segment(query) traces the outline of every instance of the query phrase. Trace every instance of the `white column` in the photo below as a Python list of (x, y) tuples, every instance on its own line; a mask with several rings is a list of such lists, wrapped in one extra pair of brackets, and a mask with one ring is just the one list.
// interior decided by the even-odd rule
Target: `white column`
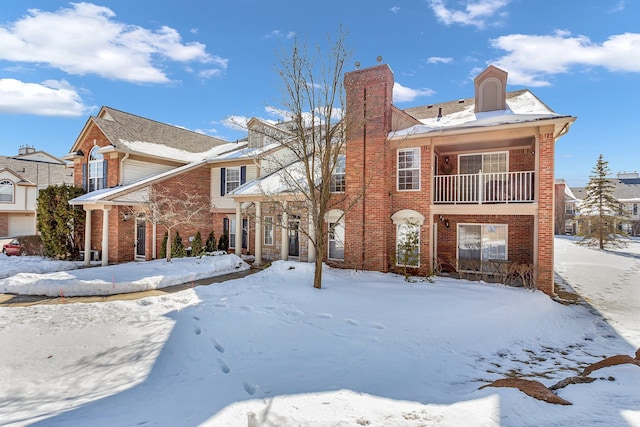
[(91, 215), (92, 211), (89, 209), (85, 209), (85, 225), (84, 248), (84, 265), (89, 267), (91, 258), (91, 230), (92, 226), (91, 221)]
[(109, 229), (109, 217), (110, 207), (104, 207), (103, 210), (103, 215), (102, 238), (102, 266), (108, 266), (108, 259)]
[(255, 228), (255, 259), (254, 264), (259, 266), (262, 262), (262, 221), (261, 202), (257, 201), (259, 202), (255, 202), (256, 211)]
[(315, 262), (316, 258), (316, 249), (313, 241), (316, 240), (316, 232), (313, 220), (313, 217), (311, 213), (309, 213), (308, 218), (309, 228), (308, 232), (309, 236), (308, 241), (308, 262), (311, 263)]
[(288, 214), (286, 211), (288, 208), (288, 204), (285, 200), (284, 204), (284, 208), (282, 213), (281, 234), (281, 260), (287, 261), (288, 259), (289, 246), (288, 233)]
[(236, 203), (235, 234), (235, 240), (234, 244), (235, 248), (235, 254), (241, 255), (242, 251), (242, 224), (241, 203), (239, 202)]

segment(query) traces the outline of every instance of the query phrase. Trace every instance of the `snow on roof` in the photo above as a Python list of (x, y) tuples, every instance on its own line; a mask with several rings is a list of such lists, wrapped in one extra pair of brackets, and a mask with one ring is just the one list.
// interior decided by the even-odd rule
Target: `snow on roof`
[(199, 161), (206, 158), (213, 158), (230, 151), (236, 150), (240, 146), (246, 145), (246, 143), (227, 143), (212, 147), (202, 152), (192, 152), (177, 148), (150, 142), (142, 141), (128, 141), (120, 138), (119, 143), (128, 150), (134, 152), (174, 160), (182, 161), (190, 163)]
[[(281, 146), (281, 144), (277, 142), (274, 142), (263, 147), (253, 148), (244, 147), (236, 150), (227, 152), (219, 155), (209, 160), (213, 161), (226, 161), (230, 160), (252, 158), (260, 155), (273, 149), (277, 148)], [(242, 144), (246, 146), (246, 143)]]
[(389, 136), (402, 136), (418, 134), (448, 129), (476, 127), (485, 127), (506, 124), (529, 122), (540, 120), (558, 118), (563, 116), (552, 111), (529, 91), (522, 92), (506, 100), (507, 110), (500, 110), (475, 113), (475, 105), (470, 103), (458, 111), (442, 115), (442, 117), (431, 117), (419, 119), (422, 124), (413, 126), (403, 130), (392, 132)]
[(177, 168), (155, 175), (144, 178), (126, 185), (119, 186), (93, 191), (73, 199), (68, 202), (71, 204), (84, 204), (88, 202), (98, 202), (111, 201), (119, 195), (129, 195), (126, 201), (135, 202), (144, 202), (146, 199), (146, 192), (140, 192), (136, 195), (129, 194), (146, 186), (156, 181), (178, 174), (205, 164), (208, 159), (203, 159), (199, 161), (187, 164)]
[(307, 188), (306, 176), (303, 163), (302, 161), (297, 161), (264, 177), (247, 182), (230, 193), (231, 196), (247, 196), (270, 195), (285, 193), (292, 193)]

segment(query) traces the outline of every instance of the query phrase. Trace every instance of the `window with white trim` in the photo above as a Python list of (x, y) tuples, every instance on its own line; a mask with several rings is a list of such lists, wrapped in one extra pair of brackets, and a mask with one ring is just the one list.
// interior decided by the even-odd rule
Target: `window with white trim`
[(101, 147), (95, 146), (91, 151), (89, 156), (88, 169), (88, 190), (89, 192), (105, 188), (104, 171), (104, 158), (103, 154), (98, 152)]
[(226, 175), (225, 179), (226, 187), (226, 194), (227, 194), (239, 187), (241, 184), (241, 176), (240, 167), (226, 167)]
[(6, 179), (0, 181), (0, 202), (7, 202), (12, 203), (14, 200), (14, 185), (12, 181)]
[(408, 221), (396, 224), (396, 266), (419, 267), (420, 263), (420, 227), (418, 224)]
[(346, 155), (339, 155), (336, 162), (335, 166), (334, 171), (331, 177), (330, 188), (330, 192), (335, 193), (341, 193), (345, 192), (346, 188), (345, 174), (346, 168)]
[(499, 173), (508, 172), (508, 152), (490, 152), (492, 153), (464, 154), (459, 156), (459, 174), (477, 174), (480, 170), (484, 173)]
[(344, 217), (337, 222), (330, 222), (328, 226), (328, 258), (335, 260), (344, 260), (344, 248), (345, 232)]
[(458, 250), (459, 270), (482, 270), (482, 263), (492, 260), (507, 260), (508, 247), (507, 246), (508, 226), (505, 224), (458, 224), (457, 236), (458, 242), (457, 246)]
[(263, 241), (264, 245), (274, 245), (274, 224), (272, 216), (265, 216), (263, 223)]
[(416, 190), (420, 190), (420, 150), (419, 146), (414, 148), (398, 149), (397, 170), (397, 187), (398, 191)]

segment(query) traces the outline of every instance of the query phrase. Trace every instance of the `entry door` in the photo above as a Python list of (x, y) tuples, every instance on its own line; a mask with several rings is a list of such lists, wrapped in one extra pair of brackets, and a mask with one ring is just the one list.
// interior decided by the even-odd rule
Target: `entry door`
[(135, 259), (146, 259), (146, 222), (144, 218), (136, 218), (136, 231), (135, 254)]
[(289, 222), (288, 233), (289, 245), (288, 243), (289, 249), (289, 256), (295, 257), (299, 257), (299, 227), (300, 221), (298, 216), (292, 215), (293, 219)]

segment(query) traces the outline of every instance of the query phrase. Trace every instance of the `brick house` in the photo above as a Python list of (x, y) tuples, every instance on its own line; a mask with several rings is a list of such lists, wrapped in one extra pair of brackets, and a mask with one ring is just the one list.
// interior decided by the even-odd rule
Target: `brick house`
[[(506, 93), (507, 73), (491, 65), (475, 78), (475, 97), (401, 110), (392, 105), (393, 75), (387, 64), (346, 73), (347, 125), (346, 158), (344, 194), (356, 203), (344, 212), (338, 209), (329, 212), (323, 232), (329, 241), (327, 254), (320, 255), (332, 265), (386, 272), (403, 269), (397, 257), (408, 235), (418, 235), (418, 253), (409, 267), (422, 274), (432, 272), (436, 264), (445, 271), (480, 270), (494, 263), (520, 263), (536, 265), (538, 289), (553, 295), (554, 175), (554, 150), (556, 140), (568, 131), (575, 118), (555, 113), (526, 89)], [(290, 258), (311, 261), (316, 255), (299, 231), (308, 236), (315, 236), (303, 207), (292, 221), (289, 213), (270, 211), (258, 186), (269, 188), (280, 179), (275, 174), (260, 178), (241, 187), (231, 195), (238, 204), (238, 218), (242, 216), (241, 206), (258, 206), (250, 216), (262, 219), (268, 230), (256, 238), (253, 250), (261, 254), (264, 249), (282, 259)], [(281, 197), (297, 200), (286, 189)]]
[[(98, 123), (131, 116), (105, 107), (97, 117), (90, 119), (72, 150), (76, 168), (76, 185), (91, 185), (97, 174), (91, 172), (89, 152), (97, 145), (97, 152), (111, 161), (104, 170), (106, 192), (92, 192), (75, 202), (98, 215), (86, 214), (92, 236), (84, 242), (88, 249), (101, 246), (112, 262), (135, 259), (135, 227), (123, 224), (121, 207), (148, 185), (163, 182), (201, 182), (201, 191), (211, 194), (211, 226), (218, 236), (227, 232), (233, 252), (254, 254), (257, 263), (280, 258), (312, 262), (318, 255), (333, 266), (388, 272), (404, 268), (397, 255), (409, 236), (417, 236), (418, 245), (409, 267), (421, 274), (432, 272), (436, 264), (444, 271), (482, 270), (487, 262), (531, 264), (537, 266), (537, 286), (546, 293), (553, 294), (554, 174), (554, 149), (556, 140), (567, 132), (575, 117), (555, 113), (528, 90), (506, 92), (507, 73), (491, 65), (474, 79), (474, 97), (401, 110), (392, 104), (393, 73), (386, 64), (346, 73), (346, 146), (342, 165), (336, 171), (336, 198), (351, 201), (349, 210), (337, 204), (327, 215), (323, 230), (312, 230), (306, 209), (292, 189), (282, 185), (281, 174), (295, 172), (296, 162), (269, 134), (288, 135), (287, 123), (271, 124), (252, 118), (247, 139), (234, 144), (207, 138), (208, 147), (191, 151), (199, 160), (166, 156), (158, 159), (158, 144), (154, 154), (134, 151), (148, 146), (125, 141), (157, 141), (157, 135), (106, 137)], [(124, 179), (130, 160), (142, 161), (154, 159), (155, 175), (134, 182)], [(154, 258), (158, 245), (158, 231), (150, 243), (145, 244), (144, 260)], [(327, 238), (327, 254), (315, 254), (310, 239)], [(166, 144), (176, 150), (182, 147), (182, 133)], [(273, 198), (289, 205), (283, 211)], [(109, 212), (110, 219), (101, 221), (102, 212)]]

